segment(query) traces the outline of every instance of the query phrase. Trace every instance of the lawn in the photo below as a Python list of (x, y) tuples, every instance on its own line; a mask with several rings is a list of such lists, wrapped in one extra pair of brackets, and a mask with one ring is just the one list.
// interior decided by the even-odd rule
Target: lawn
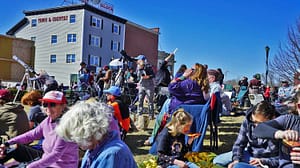
[[(212, 152), (219, 154), (225, 152), (230, 151), (239, 131), (240, 126), (243, 119), (244, 119), (244, 115), (241, 115), (237, 116), (227, 116), (221, 117), (221, 122), (219, 125), (219, 141), (218, 150)], [(144, 146), (143, 144), (146, 139), (151, 135), (151, 132), (153, 127), (154, 121), (152, 120), (149, 125), (147, 130), (143, 131), (134, 132), (128, 133), (127, 137), (126, 138), (126, 142), (131, 150), (137, 163), (140, 163), (153, 157), (152, 155), (148, 154), (148, 152), (150, 148), (149, 146)], [(207, 134), (204, 141), (204, 147), (203, 151), (209, 151), (209, 130), (205, 133)]]

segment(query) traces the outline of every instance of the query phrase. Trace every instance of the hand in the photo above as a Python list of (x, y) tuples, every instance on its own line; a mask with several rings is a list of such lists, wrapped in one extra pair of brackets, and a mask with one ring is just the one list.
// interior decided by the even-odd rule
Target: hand
[(298, 131), (292, 130), (279, 131), (281, 130), (275, 132), (275, 139), (285, 139), (291, 141), (299, 141), (299, 136)]
[(188, 144), (191, 145), (193, 143), (194, 139), (198, 138), (201, 134), (199, 133), (189, 133), (191, 134), (187, 134), (188, 138)]
[(183, 161), (175, 159), (174, 161), (175, 162), (173, 163), (181, 168), (188, 168), (188, 164), (187, 166), (186, 163)]
[(193, 72), (193, 70), (192, 69), (188, 69), (184, 72), (183, 76), (186, 78), (188, 78)]
[(254, 166), (259, 167), (260, 163), (261, 165), (261, 160), (258, 158), (253, 158), (253, 159), (249, 161), (249, 164)]
[(142, 76), (142, 79), (149, 79), (151, 77), (149, 75), (146, 75)]
[(300, 166), (300, 147), (295, 147), (293, 148), (292, 149), (292, 150), (290, 154), (292, 162), (295, 164), (299, 164)]
[(6, 152), (6, 146), (3, 144), (1, 144), (0, 147), (0, 159), (1, 159), (5, 158), (6, 154), (5, 150)]
[(239, 162), (239, 161), (236, 160), (232, 162), (228, 165), (228, 168), (233, 168), (235, 164)]

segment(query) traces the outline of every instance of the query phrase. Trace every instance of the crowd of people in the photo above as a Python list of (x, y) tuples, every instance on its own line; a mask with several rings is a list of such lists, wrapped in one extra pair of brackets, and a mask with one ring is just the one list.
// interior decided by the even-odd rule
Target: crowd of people
[[(138, 103), (136, 111), (130, 110), (130, 105), (121, 98), (124, 94), (124, 84), (116, 82), (112, 71), (109, 66), (102, 67), (97, 74), (90, 71), (84, 62), (80, 63), (78, 89), (85, 89), (95, 84), (100, 88), (95, 95), (91, 95), (87, 98), (80, 100), (73, 105), (69, 106), (62, 86), (56, 85), (49, 85), (48, 89), (41, 91), (35, 90), (27, 92), (21, 99), (21, 104), (10, 102), (14, 99), (8, 89), (0, 89), (0, 131), (1, 135), (0, 156), (0, 164), (5, 165), (6, 162), (12, 158), (24, 167), (121, 167), (136, 168), (137, 164), (130, 149), (125, 142), (126, 136), (134, 124), (138, 130), (143, 129), (145, 117), (155, 121), (152, 135), (145, 141), (145, 145), (155, 145), (154, 152), (157, 156), (157, 164), (161, 167), (178, 167), (183, 168), (188, 167), (193, 168), (199, 166), (187, 160), (184, 156), (190, 149), (195, 140), (198, 136), (188, 136), (195, 117), (187, 111), (180, 107), (180, 105), (204, 105), (211, 101), (213, 96), (218, 95), (222, 105), (222, 109), (217, 116), (229, 115), (232, 110), (232, 103), (230, 97), (224, 93), (224, 75), (221, 69), (209, 69), (207, 65), (196, 63), (190, 68), (183, 64), (173, 77), (168, 68), (168, 61), (175, 54), (171, 53), (164, 60), (156, 73), (147, 61), (146, 57), (142, 55), (134, 59), (137, 66), (128, 68), (123, 75), (125, 83), (132, 83), (137, 91), (135, 103)], [(251, 94), (263, 94), (264, 100), (250, 107), (246, 114), (237, 137), (231, 151), (226, 151), (214, 158), (214, 164), (231, 168), (274, 167), (291, 168), (300, 166), (300, 88), (296, 86), (289, 86), (287, 81), (282, 81), (282, 86), (276, 91), (267, 86), (263, 86), (258, 75), (254, 75), (250, 82), (246, 76), (239, 81), (240, 90), (244, 89)], [(157, 115), (154, 108), (156, 95), (161, 94), (164, 89), (167, 91)], [(279, 103), (287, 106), (284, 112), (276, 110)], [(136, 113), (138, 122), (133, 123), (129, 113)], [(79, 156), (80, 149), (86, 152), (83, 156)], [(23, 106), (29, 107), (26, 114)], [(245, 100), (241, 99), (238, 103), (242, 104)], [(144, 109), (148, 105), (148, 112)], [(287, 146), (292, 143), (296, 146)]]

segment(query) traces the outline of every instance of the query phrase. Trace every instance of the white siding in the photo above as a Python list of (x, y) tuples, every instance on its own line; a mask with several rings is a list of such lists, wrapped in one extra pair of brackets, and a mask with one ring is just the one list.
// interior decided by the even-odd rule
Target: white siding
[[(108, 65), (113, 55), (115, 59), (121, 56), (119, 52), (120, 51), (112, 51), (111, 48), (111, 40), (115, 41), (120, 42), (120, 50), (124, 49), (125, 28), (125, 24), (118, 22), (102, 16), (89, 11), (85, 11), (85, 17), (84, 15), (85, 20), (84, 25), (84, 35), (85, 33), (84, 39), (83, 50), (85, 54), (84, 55), (84, 60), (88, 60), (88, 55), (96, 55), (102, 57), (102, 65), (100, 66)], [(89, 43), (89, 34), (96, 35), (100, 37), (102, 37), (102, 46), (101, 48), (97, 48), (89, 46), (88, 41)], [(90, 26), (90, 20), (91, 16), (94, 16), (103, 19), (103, 29), (98, 29), (94, 27)], [(117, 34), (112, 33), (112, 24), (114, 23), (120, 25), (120, 31), (121, 29), (120, 35), (115, 35)]]
[[(35, 67), (36, 71), (42, 70), (46, 70), (50, 76), (54, 76), (59, 83), (64, 83), (64, 85), (69, 85), (70, 78), (70, 74), (76, 74), (79, 67), (79, 63), (82, 57), (82, 38), (83, 8), (82, 10), (78, 10), (62, 12), (46, 14), (42, 15), (28, 16), (30, 23), (32, 19), (47, 18), (47, 22), (40, 23), (37, 20), (37, 27), (31, 27), (31, 24), (29, 24), (18, 32), (16, 33), (16, 37), (20, 37), (24, 38), (29, 39), (34, 36), (36, 37), (36, 52)], [(66, 54), (76, 54), (76, 62), (70, 64), (66, 63)], [(67, 43), (67, 34), (76, 34), (76, 43)], [(68, 16), (68, 20), (57, 21), (53, 21), (52, 17), (58, 17), (61, 16)], [(50, 64), (50, 55), (54, 53), (57, 57), (56, 63)], [(69, 19), (70, 15), (76, 15), (76, 23), (69, 23)], [(51, 35), (57, 35), (57, 44), (51, 44)], [(50, 23), (49, 18), (52, 18)]]

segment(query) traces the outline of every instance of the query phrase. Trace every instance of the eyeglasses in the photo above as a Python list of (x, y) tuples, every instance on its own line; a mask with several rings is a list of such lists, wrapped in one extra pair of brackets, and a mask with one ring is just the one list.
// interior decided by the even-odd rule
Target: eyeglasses
[(45, 102), (42, 104), (44, 108), (50, 107), (54, 107), (58, 104), (56, 103), (51, 102), (47, 103), (49, 102)]

